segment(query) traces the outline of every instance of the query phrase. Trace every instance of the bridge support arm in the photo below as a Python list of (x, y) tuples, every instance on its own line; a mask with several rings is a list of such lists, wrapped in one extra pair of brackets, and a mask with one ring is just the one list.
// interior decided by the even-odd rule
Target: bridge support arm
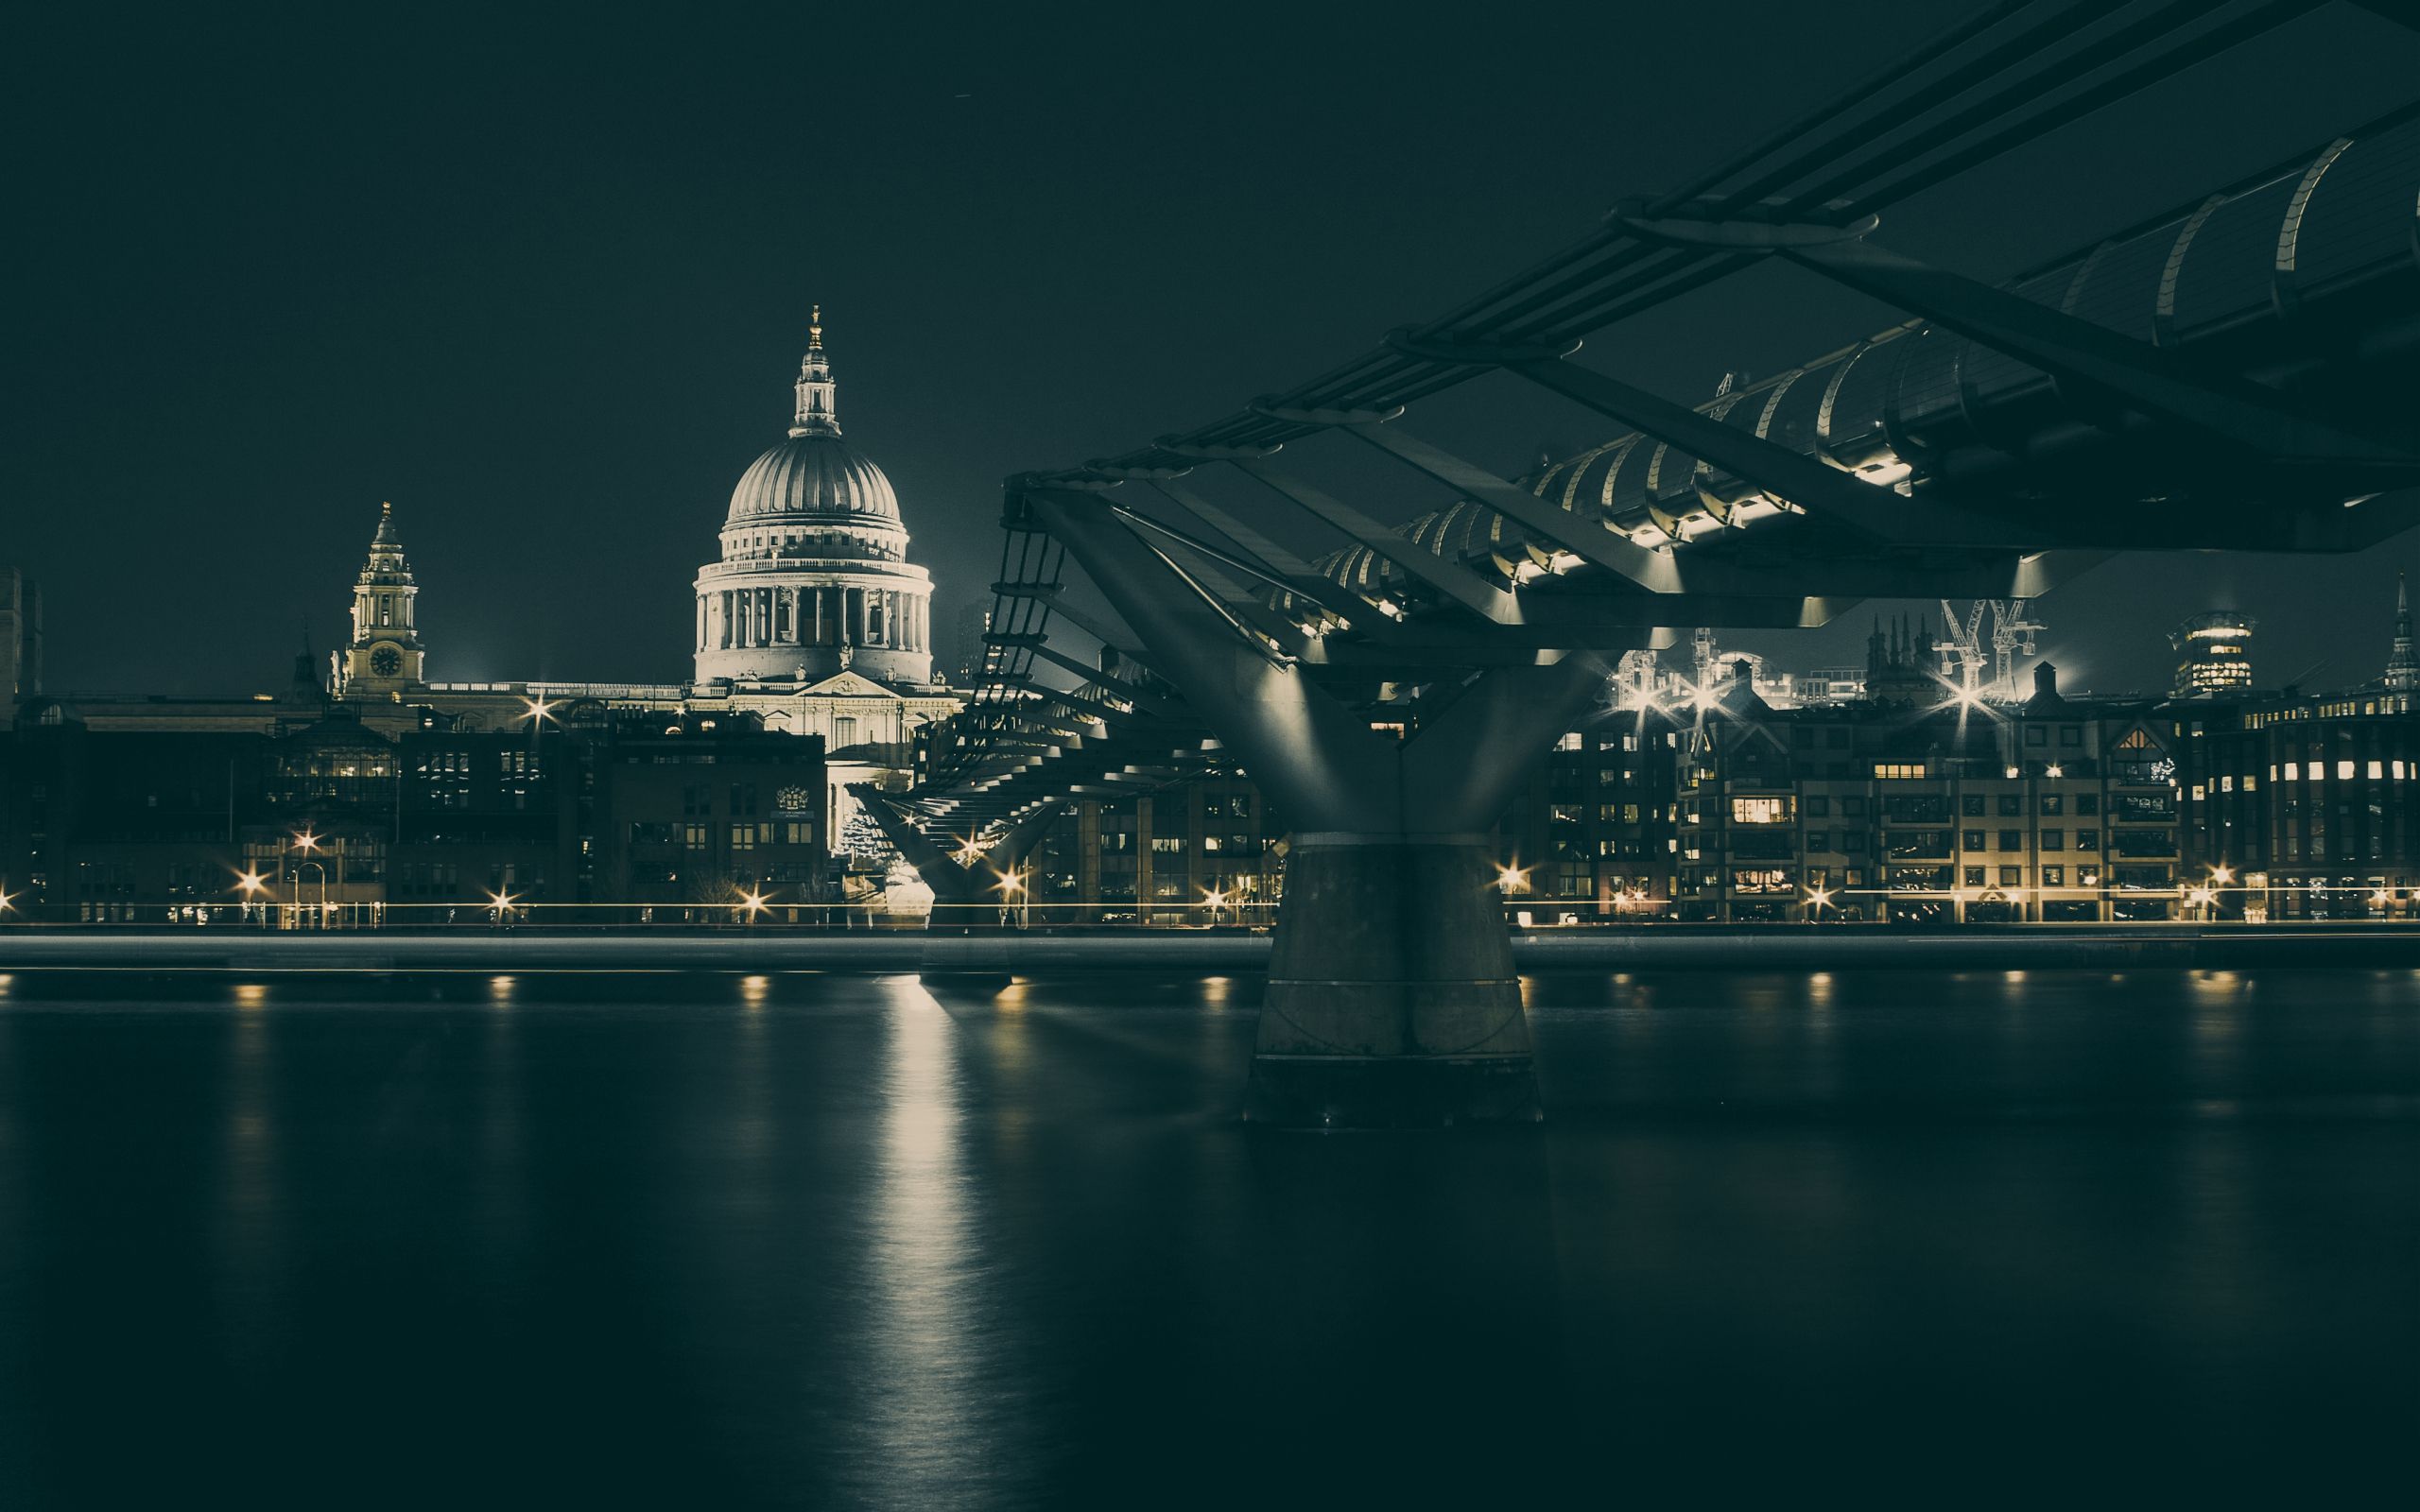
[(2080, 382), (2112, 394), (2132, 406), (2281, 462), (2339, 466), (2356, 470), (2371, 488), (2395, 487), (2420, 478), (2420, 455), (2359, 436), (2294, 411), (2284, 397), (2239, 379), (2204, 371), (2174, 351), (2142, 342), (2000, 288), (1927, 265), (1864, 240), (1850, 240), (1823, 245), (1781, 248), (1778, 254), (1849, 288), (1877, 298), (2069, 382)]

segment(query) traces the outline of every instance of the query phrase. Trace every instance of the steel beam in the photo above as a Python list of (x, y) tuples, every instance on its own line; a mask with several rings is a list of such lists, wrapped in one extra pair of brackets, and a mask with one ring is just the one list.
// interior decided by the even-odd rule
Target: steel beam
[(1515, 595), (1486, 581), (1468, 568), (1421, 545), (1320, 490), (1255, 462), (1237, 460), (1230, 465), (1341, 532), (1405, 573), (1483, 619), (1495, 623), (1513, 623), (1520, 617)]

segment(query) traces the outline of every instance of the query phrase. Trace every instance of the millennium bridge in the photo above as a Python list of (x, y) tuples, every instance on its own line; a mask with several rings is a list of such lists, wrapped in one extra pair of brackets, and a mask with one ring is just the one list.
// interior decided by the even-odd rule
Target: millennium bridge
[[(1531, 762), (1604, 693), (1612, 662), (1694, 627), (1816, 627), (1869, 596), (2031, 597), (2125, 550), (2353, 552), (2411, 525), (2420, 508), (2420, 104), (2362, 124), (2005, 281), (1985, 283), (1892, 246), (1894, 208), (2226, 51), (2257, 46), (2310, 4), (1994, 4), (1700, 176), (1614, 205), (1585, 237), (1432, 318), (1401, 326), (1336, 369), (1140, 447), (1006, 480), (1004, 555), (982, 681), (964, 714), (940, 734), (921, 785), (871, 805), (944, 902), (990, 898), (1075, 794), (1133, 794), (1223, 759), (1243, 768), (1293, 825), (1245, 1117), (1286, 1125), (1409, 1125), (1539, 1117), (1528, 1031), (1485, 834)], [(1582, 340), (1764, 263), (1885, 302), (1905, 323), (1691, 404), (1576, 361)], [(1419, 437), (1419, 405), (1478, 380), (1543, 388), (1600, 418), (1604, 441), (1512, 479)], [(1335, 449), (1380, 454), (1442, 507), (1397, 525), (1403, 507), (1313, 479)], [(1278, 509), (1333, 543), (1323, 555), (1294, 551), (1251, 523)]]

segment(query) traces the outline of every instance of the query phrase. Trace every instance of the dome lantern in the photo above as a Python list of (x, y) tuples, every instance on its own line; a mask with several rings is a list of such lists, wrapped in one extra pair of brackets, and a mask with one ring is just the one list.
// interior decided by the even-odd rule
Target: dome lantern
[(796, 410), (789, 435), (794, 438), (811, 435), (839, 436), (840, 430), (837, 421), (836, 396), (837, 387), (822, 347), (820, 304), (811, 307), (810, 340), (796, 385)]

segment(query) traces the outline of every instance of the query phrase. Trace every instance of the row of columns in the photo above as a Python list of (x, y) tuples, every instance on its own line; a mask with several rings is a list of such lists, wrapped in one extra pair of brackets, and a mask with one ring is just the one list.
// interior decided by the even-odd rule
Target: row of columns
[(929, 651), (925, 599), (905, 591), (833, 586), (793, 588), (769, 585), (706, 592), (698, 596), (697, 650), (786, 645), (837, 645), (844, 641), (857, 646), (918, 652)]

